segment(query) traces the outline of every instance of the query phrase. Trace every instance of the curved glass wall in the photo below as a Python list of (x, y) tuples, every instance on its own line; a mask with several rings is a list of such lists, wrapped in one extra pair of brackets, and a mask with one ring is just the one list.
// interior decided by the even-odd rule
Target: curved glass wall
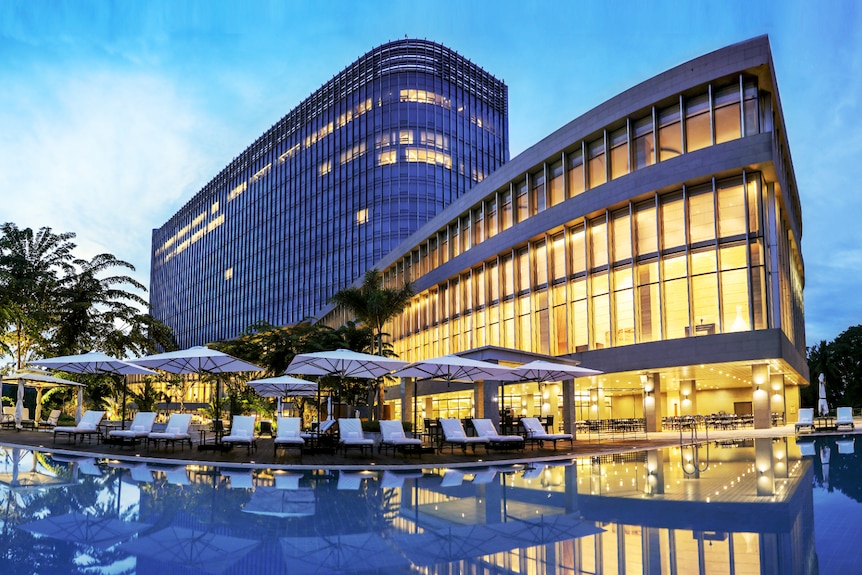
[(504, 84), (454, 52), (432, 42), (405, 40), (378, 47), (339, 74), (257, 140), (160, 229), (154, 231), (151, 278), (153, 315), (172, 327), (181, 345), (199, 344), (216, 339), (234, 337), (259, 320), (282, 326), (316, 315), (333, 293), (347, 286), (432, 217), (508, 159), (507, 92)]

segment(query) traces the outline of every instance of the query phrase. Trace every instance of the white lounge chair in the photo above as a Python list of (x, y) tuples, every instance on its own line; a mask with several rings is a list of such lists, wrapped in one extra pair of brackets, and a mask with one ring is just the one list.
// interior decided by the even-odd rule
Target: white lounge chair
[(489, 440), (488, 446), (500, 449), (524, 449), (525, 439), (519, 435), (503, 435), (499, 434), (490, 419), (473, 419), (472, 422), (478, 436), (486, 438)]
[(414, 438), (408, 438), (405, 434), (403, 426), (401, 422), (396, 420), (381, 420), (379, 421), (382, 438), (378, 447), (378, 452), (385, 448), (388, 453), (388, 447), (406, 452), (409, 449), (421, 455), (422, 439)]
[(229, 483), (230, 488), (235, 489), (254, 489), (253, 474), (251, 470), (246, 471), (244, 470), (226, 470), (221, 472), (222, 476), (229, 478), (230, 482)]
[(144, 440), (152, 430), (157, 414), (154, 412), (138, 412), (131, 423), (130, 428), (126, 430), (113, 430), (108, 433), (108, 439), (117, 441), (123, 445), (127, 440), (133, 447), (138, 440)]
[(852, 414), (852, 407), (837, 407), (836, 430), (839, 430), (844, 427), (849, 427), (850, 430), (854, 430), (855, 426)]
[(847, 438), (843, 438), (836, 441), (837, 448), (839, 454), (853, 454), (855, 450), (855, 438), (851, 437)]
[(374, 445), (374, 440), (365, 437), (363, 433), (360, 419), (356, 418), (338, 418), (339, 434), (339, 446), (346, 453), (347, 449), (352, 448), (358, 448), (360, 453), (364, 453), (365, 449), (372, 450)]
[(60, 414), (61, 416), (61, 410), (57, 409), (53, 409), (49, 414), (48, 418), (43, 422), (39, 422), (39, 427), (44, 427), (53, 429), (58, 425)]
[(173, 413), (169, 419), (164, 432), (151, 432), (146, 436), (147, 450), (151, 441), (153, 441), (158, 449), (160, 442), (164, 442), (167, 447), (168, 442), (174, 449), (176, 442), (187, 442), (190, 448), (192, 447), (191, 436), (188, 431), (192, 416), (191, 414), (187, 414)]
[(483, 437), (467, 436), (460, 419), (448, 418), (441, 418), (439, 421), (443, 434), (442, 446), (449, 444), (453, 452), (455, 445), (459, 445), (465, 454), (468, 444), (475, 454), (475, 445), (482, 445), (486, 447), (490, 441), (487, 437)]
[(806, 430), (812, 433), (815, 429), (814, 424), (814, 408), (800, 408), (798, 412), (798, 420), (795, 424), (795, 429), (796, 433)]
[(345, 490), (354, 491), (360, 488), (363, 475), (359, 473), (351, 472), (339, 471), (339, 474), (336, 489), (339, 490)]
[(98, 436), (100, 432), (98, 426), (105, 414), (105, 411), (99, 411), (89, 410), (83, 414), (82, 418), (76, 426), (56, 426), (53, 430), (53, 438), (55, 442), (58, 434), (65, 434), (69, 435), (71, 439), (77, 441), (78, 437), (87, 437), (88, 442), (93, 435)]
[(497, 475), (498, 470), (492, 467), (490, 468), (484, 469), (474, 472), (473, 477), (472, 483), (477, 484), (489, 484), (493, 482)]
[(556, 449), (556, 442), (562, 440), (569, 440), (573, 447), (573, 435), (566, 433), (548, 433), (537, 417), (523, 417), (520, 421), (526, 432), (526, 441), (538, 442), (540, 447), (543, 447), (543, 442), (548, 441), (553, 442), (554, 449)]
[(408, 472), (394, 471), (384, 470), (380, 484), (380, 487), (384, 489), (402, 489), (406, 479), (421, 479), (423, 475), (422, 471)]
[(812, 456), (816, 455), (815, 442), (812, 440), (801, 441), (801, 440), (797, 442), (797, 446), (799, 447), (801, 456)]
[(301, 461), (302, 451), (305, 445), (305, 441), (300, 434), (300, 418), (277, 417), (277, 434), (273, 441), (274, 445), (274, 455), (277, 455), (279, 449), (297, 449)]
[(443, 476), (440, 487), (455, 487), (460, 486), (463, 482), (465, 472), (455, 469), (446, 469)]
[(221, 440), (222, 444), (231, 446), (236, 445), (246, 445), (248, 453), (257, 448), (254, 432), (255, 420), (255, 416), (242, 416), (236, 415), (233, 416), (230, 434), (223, 436)]
[(15, 423), (15, 407), (4, 406), (2, 412), (2, 417), (0, 417), (0, 425), (5, 428), (10, 428), (14, 427)]

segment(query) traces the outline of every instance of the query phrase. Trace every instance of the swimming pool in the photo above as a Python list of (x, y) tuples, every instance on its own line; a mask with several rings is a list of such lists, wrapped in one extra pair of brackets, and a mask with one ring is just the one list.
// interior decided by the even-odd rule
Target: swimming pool
[(148, 464), (144, 462), (55, 456), (50, 453), (0, 446), (0, 512), (3, 528), (0, 574), (121, 573), (133, 574), (410, 573), (512, 573), (615, 574), (648, 573), (805, 574), (854, 573), (860, 563), (859, 536), (862, 523), (862, 482), (856, 444), (851, 438), (822, 438), (799, 445), (793, 438), (753, 439), (526, 464), (450, 468), (345, 470), (323, 469), (297, 471)]

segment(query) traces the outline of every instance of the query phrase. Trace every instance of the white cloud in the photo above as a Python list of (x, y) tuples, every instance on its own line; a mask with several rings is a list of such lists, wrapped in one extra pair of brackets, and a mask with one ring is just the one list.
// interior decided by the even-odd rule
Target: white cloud
[(88, 257), (105, 251), (132, 263), (137, 269), (136, 277), (148, 286), (151, 229), (160, 225), (217, 171), (209, 152), (218, 124), (205, 116), (192, 99), (179, 93), (170, 80), (154, 75), (98, 70), (80, 73), (50, 74), (0, 95), (0, 125), (5, 126), (0, 137), (0, 187), (7, 197), (0, 219), (16, 223), (20, 227), (51, 227), (58, 232), (75, 231), (79, 257)]

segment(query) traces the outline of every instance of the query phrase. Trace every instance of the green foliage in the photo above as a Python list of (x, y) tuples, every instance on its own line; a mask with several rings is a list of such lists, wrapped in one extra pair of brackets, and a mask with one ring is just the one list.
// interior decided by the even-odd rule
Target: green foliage
[(136, 404), (138, 411), (151, 412), (156, 411), (158, 403), (166, 399), (165, 394), (158, 390), (154, 382), (154, 376), (146, 376), (142, 384), (129, 388), (129, 398)]
[(843, 406), (857, 407), (862, 405), (862, 324), (848, 328), (830, 343), (824, 340), (808, 349), (808, 363), (812, 385), (802, 391), (802, 405), (811, 407), (816, 406), (818, 395), (817, 381), (821, 372), (825, 378), (828, 404), (832, 407)]

